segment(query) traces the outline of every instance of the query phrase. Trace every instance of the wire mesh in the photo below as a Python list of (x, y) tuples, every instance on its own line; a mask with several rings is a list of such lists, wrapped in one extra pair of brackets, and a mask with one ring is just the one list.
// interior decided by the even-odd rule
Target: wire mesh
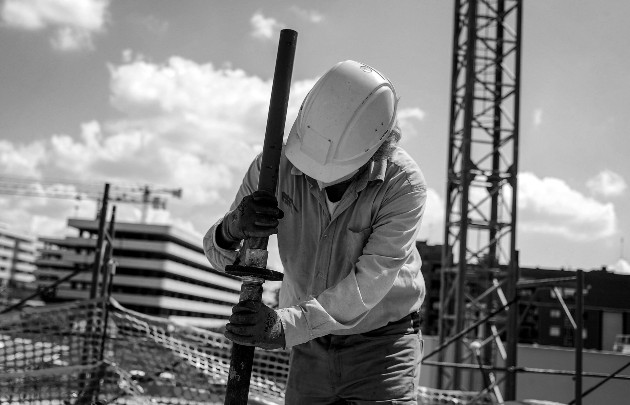
[[(176, 405), (223, 404), (230, 362), (231, 342), (221, 334), (172, 322), (162, 318), (152, 317), (126, 309), (113, 300), (108, 303), (100, 299), (20, 309), (0, 316), (0, 405), (25, 404), (89, 404), (98, 401), (110, 404), (171, 404)], [(285, 351), (270, 351), (256, 350), (250, 386), (250, 404), (282, 404), (289, 367), (289, 353)], [(418, 398), (421, 405), (462, 404), (491, 404), (487, 396), (480, 397), (478, 392), (449, 391), (421, 387)], [(104, 310), (109, 311), (107, 327), (103, 332)]]
[[(0, 404), (50, 403), (69, 404), (87, 403), (95, 399), (116, 404), (171, 404), (222, 403), (229, 370), (231, 344), (222, 334), (182, 325), (127, 310), (113, 301), (108, 305), (109, 313), (107, 329), (103, 334), (102, 322), (105, 306), (102, 300), (91, 300), (12, 312), (0, 317)], [(250, 386), (250, 397), (255, 401), (270, 403), (282, 403), (288, 370), (288, 353), (283, 351), (273, 352), (257, 351)]]
[(481, 394), (476, 391), (446, 390), (442, 389), (437, 389), (425, 387), (420, 387), (419, 391), (418, 400), (419, 405), (484, 405), (489, 405), (494, 404), (492, 397), (488, 394)]

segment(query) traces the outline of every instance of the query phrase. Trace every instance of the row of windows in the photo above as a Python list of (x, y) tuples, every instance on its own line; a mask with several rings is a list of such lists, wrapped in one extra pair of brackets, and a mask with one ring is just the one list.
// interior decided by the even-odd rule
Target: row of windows
[[(14, 245), (10, 247), (4, 245), (0, 245), (0, 252), (14, 252), (17, 250), (19, 254), (20, 253), (32, 254), (34, 253), (32, 249), (25, 249), (26, 245), (24, 243), (20, 243), (17, 247)], [(11, 244), (14, 244), (13, 240), (12, 242), (11, 240)]]
[(147, 296), (160, 296), (177, 298), (192, 301), (222, 305), (227, 305), (226, 301), (209, 298), (186, 294), (165, 290), (152, 288), (119, 286), (114, 285), (112, 289), (112, 293), (120, 293)]
[[(157, 270), (153, 270), (135, 269), (118, 267), (114, 276), (115, 281), (116, 275), (120, 275), (142, 277), (152, 278), (167, 279), (183, 282), (194, 285), (231, 293), (239, 293), (240, 290), (217, 285), (192, 278)], [(46, 274), (38, 274), (38, 280), (44, 282), (53, 282), (59, 280), (58, 276)], [(82, 282), (74, 282), (78, 285)]]
[[(132, 251), (128, 251), (119, 249), (115, 249), (114, 258), (129, 258), (155, 260), (167, 260), (205, 271), (209, 271), (209, 267), (177, 256), (168, 255), (160, 252)], [(61, 260), (62, 256), (61, 250), (59, 253), (52, 253), (50, 252), (42, 253), (41, 259), (54, 260)], [(77, 248), (62, 250), (65, 251), (73, 252), (79, 255), (87, 255), (93, 253), (93, 249)]]
[(223, 315), (219, 315), (180, 310), (161, 308), (152, 307), (136, 305), (132, 305), (126, 304), (125, 307), (131, 310), (143, 313), (149, 315), (164, 317), (173, 316), (199, 317), (201, 318), (224, 319), (228, 319), (230, 316)]
[[(116, 239), (121, 239), (143, 241), (171, 242), (183, 246), (200, 253), (203, 253), (203, 249), (200, 247), (178, 239), (177, 240), (173, 238), (168, 235), (162, 234), (150, 234), (146, 233), (126, 232), (116, 231)], [(96, 239), (97, 235), (91, 232), (89, 232), (90, 239)], [(81, 234), (82, 237), (86, 237), (84, 231)]]
[[(19, 269), (13, 269), (14, 274), (15, 273), (26, 274), (32, 274), (32, 272)], [(4, 266), (0, 266), (0, 271), (7, 271), (12, 269), (9, 267)]]
[[(549, 336), (554, 337), (560, 337), (562, 334), (562, 329), (560, 326), (554, 325), (549, 327)], [(587, 339), (588, 335), (588, 332), (586, 328), (583, 328), (583, 330), (582, 335), (583, 339)]]
[(239, 290), (216, 285), (214, 284), (198, 280), (194, 278), (179, 275), (157, 270), (145, 270), (117, 267), (116, 274), (132, 276), (136, 276), (169, 279), (179, 281), (204, 287), (207, 287), (222, 291), (234, 293), (235, 292), (239, 292)]
[(208, 266), (192, 261), (183, 258), (178, 256), (169, 255), (162, 253), (155, 252), (135, 251), (123, 251), (117, 248), (114, 252), (114, 258), (128, 258), (151, 259), (157, 259), (168, 260), (191, 267), (206, 271), (208, 271)]
[[(191, 301), (216, 304), (221, 305), (227, 305), (226, 301), (209, 298), (175, 292), (161, 289), (132, 286), (126, 286), (114, 285), (112, 288), (112, 293), (127, 294), (145, 296), (158, 296), (178, 298)], [(88, 290), (91, 283), (74, 281), (70, 283), (70, 288), (74, 290)]]
[[(560, 289), (563, 298), (570, 298), (575, 296), (576, 290), (575, 288), (565, 287)], [(554, 299), (558, 297), (557, 296), (554, 290), (550, 290), (550, 297)], [(588, 295), (589, 291), (586, 287), (583, 290), (583, 294), (584, 296)]]

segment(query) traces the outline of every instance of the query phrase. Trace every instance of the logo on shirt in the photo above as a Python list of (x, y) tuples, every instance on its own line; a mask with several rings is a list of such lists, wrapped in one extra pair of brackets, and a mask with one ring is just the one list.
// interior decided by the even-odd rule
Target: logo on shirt
[(285, 206), (287, 206), (293, 211), (297, 213), (299, 212), (299, 211), (296, 206), (295, 206), (291, 197), (283, 191), (282, 194), (282, 201)]

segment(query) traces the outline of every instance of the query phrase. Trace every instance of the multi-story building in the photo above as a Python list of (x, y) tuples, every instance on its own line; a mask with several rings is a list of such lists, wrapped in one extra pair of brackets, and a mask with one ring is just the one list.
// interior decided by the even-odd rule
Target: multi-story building
[(0, 288), (6, 289), (7, 292), (18, 290), (31, 290), (35, 288), (35, 256), (36, 252), (35, 243), (35, 237), (10, 230), (6, 225), (0, 223)]
[[(625, 335), (630, 335), (630, 302), (627, 295), (630, 290), (630, 275), (617, 274), (601, 269), (584, 272), (584, 349), (613, 350), (616, 340)], [(533, 288), (519, 288), (519, 343), (524, 343), (553, 346), (574, 347), (574, 331), (570, 320), (565, 314), (564, 309), (556, 294), (556, 290), (561, 294), (564, 302), (573, 315), (575, 308), (575, 284), (571, 282), (556, 285), (557, 290), (551, 285)], [(427, 289), (427, 293), (423, 307), (423, 333), (427, 335), (437, 335), (440, 297), (441, 245), (428, 245), (424, 242), (417, 242), (423, 261), (422, 269)], [(560, 279), (575, 276), (575, 271), (556, 269), (545, 269), (520, 267), (519, 281), (550, 279)], [(472, 285), (467, 288), (480, 288), (487, 284), (488, 274), (480, 274), (478, 286)], [(496, 321), (501, 322), (505, 317), (496, 316)]]
[[(238, 301), (241, 283), (239, 279), (213, 269), (208, 262), (202, 250), (202, 236), (170, 225), (162, 225), (131, 223), (116, 223), (113, 256), (117, 264), (112, 286), (112, 296), (125, 307), (140, 312), (203, 327), (218, 327), (226, 323), (233, 305)], [(89, 298), (95, 249), (99, 225), (96, 220), (69, 219), (68, 225), (78, 231), (78, 236), (68, 236), (62, 239), (52, 238), (39, 238), (43, 244), (37, 263), (37, 277), (40, 284), (49, 284), (78, 269), (85, 269), (70, 280), (60, 285), (53, 294), (49, 294), (44, 298), (48, 301), (63, 301)]]
[[(584, 306), (583, 329), (584, 349), (612, 350), (617, 336), (630, 334), (630, 302), (627, 295), (630, 290), (630, 275), (616, 274), (608, 271), (604, 268), (584, 272)], [(574, 329), (557, 296), (558, 291), (570, 312), (574, 313), (576, 292), (575, 285), (569, 283), (555, 288), (538, 289), (535, 296), (521, 297), (521, 306), (532, 303), (528, 316), (522, 322), (520, 332), (520, 341), (524, 343), (536, 343), (544, 345), (574, 347)], [(520, 280), (529, 280), (559, 278), (574, 276), (574, 271), (531, 268), (520, 268)]]

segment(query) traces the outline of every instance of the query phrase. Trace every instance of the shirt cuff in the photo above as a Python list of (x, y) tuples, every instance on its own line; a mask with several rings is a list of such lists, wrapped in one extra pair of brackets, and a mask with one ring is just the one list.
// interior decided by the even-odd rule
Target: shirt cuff
[(291, 307), (278, 309), (277, 311), (283, 326), (285, 335), (285, 348), (288, 349), (292, 347), (309, 341), (314, 338), (311, 333), (306, 317), (301, 306), (297, 305)]
[(238, 255), (238, 251), (222, 248), (217, 244), (216, 237), (216, 233), (218, 226), (223, 220), (223, 217), (209, 229), (203, 239), (203, 246), (205, 254), (213, 266), (220, 267), (222, 270), (227, 265), (233, 264)]

